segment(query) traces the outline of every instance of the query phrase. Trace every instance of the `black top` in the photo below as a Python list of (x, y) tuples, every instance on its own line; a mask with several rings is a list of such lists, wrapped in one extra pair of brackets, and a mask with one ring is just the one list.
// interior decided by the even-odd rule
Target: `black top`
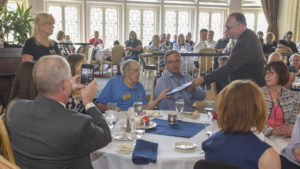
[(30, 37), (32, 38), (27, 39), (23, 48), (22, 55), (26, 54), (31, 55), (33, 56), (33, 60), (35, 61), (39, 60), (40, 57), (47, 55), (60, 55), (60, 51), (59, 53), (57, 42), (56, 42), (53, 40), (51, 40), (51, 45), (48, 47), (46, 47), (42, 45), (36, 43), (34, 37)]
[(221, 39), (220, 39), (216, 42), (215, 47), (216, 51), (217, 49), (221, 49), (226, 48), (226, 46), (229, 41), (229, 39), (227, 40), (223, 38)]
[(278, 43), (278, 45), (281, 44), (290, 48), (291, 48), (294, 53), (298, 53), (298, 51), (295, 43), (291, 41), (290, 43), (286, 43), (288, 42), (284, 40), (279, 40)]
[(274, 41), (272, 44), (264, 44), (263, 47), (263, 52), (267, 54), (273, 53), (277, 47), (277, 42)]
[[(132, 42), (130, 39), (126, 45), (126, 47), (130, 47), (135, 48), (139, 45), (142, 45), (141, 41), (137, 39)], [(143, 52), (143, 48), (142, 47), (140, 51), (130, 50), (132, 53), (132, 55), (137, 55)]]

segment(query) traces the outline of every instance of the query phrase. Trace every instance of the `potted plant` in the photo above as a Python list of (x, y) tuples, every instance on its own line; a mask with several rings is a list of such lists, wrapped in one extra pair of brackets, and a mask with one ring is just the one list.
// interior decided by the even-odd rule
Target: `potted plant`
[(31, 33), (32, 28), (31, 23), (33, 19), (30, 15), (30, 11), (32, 7), (32, 6), (26, 9), (25, 8), (23, 4), (21, 5), (17, 4), (17, 8), (16, 11), (8, 11), (6, 7), (5, 9), (4, 7), (3, 12), (0, 16), (1, 20), (0, 21), (0, 32), (2, 31), (7, 40), (9, 34), (12, 33), (13, 35), (14, 42), (18, 45), (23, 45), (25, 42), (29, 37)]

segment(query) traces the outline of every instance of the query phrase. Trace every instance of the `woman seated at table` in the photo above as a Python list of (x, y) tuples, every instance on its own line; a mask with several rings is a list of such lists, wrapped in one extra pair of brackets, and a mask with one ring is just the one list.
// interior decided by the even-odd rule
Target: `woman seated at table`
[(279, 156), (275, 150), (269, 145), (258, 138), (253, 132), (254, 129), (260, 133), (264, 128), (267, 115), (267, 108), (263, 93), (255, 83), (249, 80), (236, 80), (231, 83), (221, 91), (218, 97), (217, 104), (218, 126), (221, 130), (202, 143), (202, 148), (205, 152), (205, 159), (223, 162), (245, 169), (281, 169)]
[[(72, 92), (66, 104), (66, 108), (73, 111), (85, 114), (85, 107), (82, 101), (79, 90), (75, 90), (77, 91), (72, 91)], [(76, 75), (80, 75), (81, 73), (81, 68), (82, 64), (86, 64), (85, 57), (84, 55), (78, 54), (72, 54), (67, 57), (67, 60), (70, 66), (71, 70), (72, 77)]]
[(269, 54), (274, 52), (277, 46), (277, 42), (275, 40), (275, 36), (272, 32), (268, 32), (266, 35), (265, 42), (265, 44), (263, 44), (263, 51), (265, 54)]
[(296, 95), (291, 91), (283, 87), (284, 84), (288, 82), (289, 78), (289, 74), (287, 66), (283, 62), (279, 61), (269, 63), (266, 67), (266, 73), (265, 78), (266, 82), (266, 86), (262, 88), (267, 103), (268, 111), (267, 127), (264, 130), (264, 134), (267, 136), (276, 135), (291, 136), (292, 129), (295, 122), (298, 111), (298, 104)]
[(56, 42), (55, 41), (50, 39), (49, 36), (52, 35), (55, 21), (53, 16), (51, 14), (45, 13), (40, 13), (35, 16), (34, 24), (33, 37), (29, 38), (25, 43), (22, 53), (22, 61), (32, 60), (37, 61), (41, 57), (47, 55), (53, 55), (57, 54), (60, 55), (60, 51), (58, 50), (58, 46)]
[(129, 35), (129, 39), (127, 43), (126, 44), (126, 51), (129, 51), (130, 55), (128, 59), (139, 60), (138, 58), (138, 54), (142, 53), (143, 52), (142, 43), (141, 41), (137, 39), (137, 36), (135, 32), (133, 31), (131, 31)]
[(165, 90), (150, 104), (146, 105), (146, 98), (145, 91), (143, 85), (139, 81), (140, 71), (140, 64), (134, 60), (130, 59), (125, 61), (121, 68), (123, 75), (111, 78), (108, 82), (95, 102), (97, 107), (104, 113), (107, 109), (107, 103), (116, 103), (118, 111), (127, 111), (131, 106), (132, 108), (135, 101), (139, 101), (143, 103), (142, 109), (153, 109), (157, 105), (158, 105), (161, 100), (165, 98), (166, 93), (170, 91), (170, 89)]
[(189, 43), (186, 43), (185, 38), (183, 34), (179, 34), (178, 38), (177, 43), (173, 45), (173, 49), (179, 52), (182, 50), (184, 50), (184, 52), (189, 52), (191, 51), (191, 47)]
[(6, 123), (8, 128), (10, 127), (11, 117), (11, 110), (14, 104), (20, 99), (34, 100), (37, 95), (37, 90), (33, 81), (32, 73), (33, 69), (35, 63), (31, 61), (26, 61), (22, 63), (21, 64), (16, 72), (16, 76), (13, 84), (8, 103), (8, 107), (6, 113)]

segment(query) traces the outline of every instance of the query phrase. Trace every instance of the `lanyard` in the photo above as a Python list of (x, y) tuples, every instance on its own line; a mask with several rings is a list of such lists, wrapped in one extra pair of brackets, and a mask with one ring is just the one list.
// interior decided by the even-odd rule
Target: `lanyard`
[[(278, 104), (276, 108), (275, 109), (274, 104), (271, 92), (270, 91), (269, 87), (267, 87), (269, 92), (270, 97), (272, 104), (272, 111), (274, 108), (274, 115), (275, 125), (276, 123), (276, 114), (277, 110), (280, 105), (278, 99), (277, 100)], [(281, 86), (280, 95), (281, 96), (282, 91), (282, 87)]]

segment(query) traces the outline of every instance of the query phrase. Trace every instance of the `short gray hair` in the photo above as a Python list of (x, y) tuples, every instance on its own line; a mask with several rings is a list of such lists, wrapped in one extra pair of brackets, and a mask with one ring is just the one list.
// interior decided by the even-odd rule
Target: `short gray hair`
[(167, 61), (167, 57), (173, 54), (177, 54), (179, 58), (179, 60), (181, 60), (181, 56), (179, 52), (175, 50), (170, 50), (166, 51), (166, 52), (164, 56), (165, 60), (165, 64)]
[(220, 56), (218, 59), (218, 63), (223, 62), (225, 62), (229, 59), (228, 56)]
[(49, 94), (51, 95), (57, 93), (61, 87), (64, 81), (72, 78), (71, 73), (70, 67), (66, 59), (61, 56), (55, 55), (47, 55), (49, 56), (45, 56), (38, 60), (33, 69), (33, 79), (39, 94)]
[(136, 62), (138, 61), (131, 59), (126, 60), (123, 64), (122, 63), (121, 70), (123, 72), (121, 72), (124, 77), (124, 70), (126, 69), (130, 69), (131, 67), (131, 63), (133, 63), (133, 62), (138, 64), (140, 66), (139, 62)]

